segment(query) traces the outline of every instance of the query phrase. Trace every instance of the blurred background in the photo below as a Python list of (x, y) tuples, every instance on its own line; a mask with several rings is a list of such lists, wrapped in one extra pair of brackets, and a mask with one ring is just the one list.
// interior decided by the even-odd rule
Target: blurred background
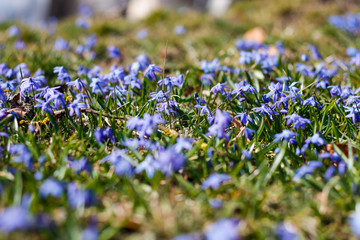
[(202, 11), (207, 11), (215, 15), (219, 16), (223, 15), (234, 0), (100, 0), (102, 1), (94, 0), (0, 0), (0, 22), (8, 21), (19, 20), (26, 24), (33, 25), (38, 24), (50, 17), (62, 18), (77, 13), (77, 10), (80, 6), (85, 12), (87, 6), (93, 9), (94, 13), (109, 16), (125, 16), (129, 19), (134, 20), (145, 18), (155, 10), (161, 7), (177, 9), (181, 11), (189, 9), (194, 9)]

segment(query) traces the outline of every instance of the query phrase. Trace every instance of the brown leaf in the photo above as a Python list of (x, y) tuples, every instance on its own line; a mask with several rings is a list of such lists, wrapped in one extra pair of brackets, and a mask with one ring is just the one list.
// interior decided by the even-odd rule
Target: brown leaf
[(12, 108), (8, 110), (7, 109), (6, 113), (9, 114), (13, 112), (17, 114), (22, 117), (24, 117), (27, 113), (28, 112), (21, 108)]
[(266, 34), (264, 30), (260, 27), (256, 27), (254, 28), (249, 30), (243, 35), (243, 39), (247, 41), (255, 41), (259, 43), (264, 43), (264, 42), (266, 38)]

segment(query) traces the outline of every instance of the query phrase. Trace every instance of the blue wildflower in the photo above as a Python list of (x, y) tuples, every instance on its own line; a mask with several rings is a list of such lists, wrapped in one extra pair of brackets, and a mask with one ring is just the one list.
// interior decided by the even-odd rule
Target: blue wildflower
[(299, 135), (298, 134), (291, 131), (287, 129), (284, 129), (282, 132), (282, 133), (275, 134), (275, 137), (274, 142), (285, 141), (289, 142), (293, 144), (296, 143), (295, 137)]
[(227, 240), (240, 240), (239, 226), (240, 220), (235, 218), (223, 218), (218, 220), (205, 228), (205, 239), (208, 240), (220, 240), (218, 239)]
[(360, 210), (358, 206), (357, 205), (355, 212), (350, 215), (348, 219), (350, 227), (351, 230), (356, 237), (360, 238)]
[(47, 198), (49, 195), (54, 197), (56, 198), (60, 198), (63, 194), (64, 189), (63, 188), (62, 184), (58, 181), (52, 178), (47, 178), (42, 184), (39, 190), (39, 193), (42, 198)]
[(140, 29), (137, 33), (137, 35), (136, 33), (137, 38), (141, 40), (141, 39), (145, 39), (148, 35), (148, 29)]
[(292, 182), (297, 182), (304, 176), (308, 174), (312, 174), (316, 169), (322, 167), (323, 163), (319, 161), (309, 161), (308, 164), (304, 165), (295, 171), (295, 174), (292, 180), (294, 181)]
[(225, 85), (228, 83), (224, 82), (226, 83), (219, 83), (217, 84), (213, 87), (212, 87), (210, 91), (215, 95), (219, 92), (223, 95), (226, 95), (225, 89), (229, 89), (231, 88)]
[(178, 35), (182, 35), (186, 33), (186, 29), (183, 25), (179, 25), (174, 28), (174, 33)]
[(77, 174), (83, 171), (87, 171), (87, 172), (91, 173), (92, 169), (92, 167), (89, 161), (86, 157), (82, 158), (79, 160), (73, 160), (72, 158), (68, 157), (68, 162), (69, 168), (70, 168)]
[(158, 66), (157, 66), (154, 64), (150, 64), (147, 68), (144, 73), (144, 76), (148, 78), (151, 81), (155, 79), (157, 79), (156, 73), (161, 73), (162, 71), (162, 69)]
[(215, 121), (213, 125), (209, 127), (208, 132), (206, 135), (209, 136), (216, 136), (216, 138), (223, 138), (228, 139), (229, 137), (226, 133), (225, 131), (228, 127), (232, 120), (232, 118), (229, 114), (229, 113), (225, 111), (222, 111), (219, 109), (216, 110)]
[(32, 219), (28, 209), (25, 208), (20, 206), (13, 206), (5, 209), (0, 213), (0, 231), (8, 233), (17, 230), (25, 230), (30, 227)]
[(91, 205), (94, 201), (94, 197), (92, 193), (93, 192), (87, 191), (88, 190), (78, 188), (78, 186), (74, 183), (69, 183), (67, 187), (67, 196), (68, 202), (70, 207), (74, 209), (83, 208), (83, 207)]
[(207, 179), (203, 181), (201, 185), (203, 189), (206, 189), (211, 188), (215, 190), (217, 190), (223, 182), (226, 182), (231, 180), (231, 177), (227, 174), (212, 173)]
[(279, 223), (276, 228), (276, 235), (278, 236), (280, 240), (295, 240), (299, 239), (298, 232), (298, 230), (291, 224), (290, 223), (282, 222), (283, 223)]
[(115, 150), (109, 155), (101, 160), (101, 163), (108, 162), (110, 162), (115, 168), (115, 173), (119, 176), (125, 176), (129, 177), (133, 175), (134, 166), (133, 165), (133, 160), (128, 156), (124, 150)]
[(283, 118), (288, 120), (286, 122), (287, 126), (290, 126), (288, 125), (293, 124), (293, 128), (296, 129), (302, 128), (303, 130), (306, 126), (306, 124), (311, 124), (311, 121), (309, 119), (303, 118), (295, 113), (294, 114), (288, 115)]
[(108, 53), (110, 58), (115, 59), (121, 58), (122, 56), (122, 55), (119, 50), (116, 46), (109, 46), (108, 48), (107, 46)]
[(87, 108), (87, 105), (84, 103), (80, 103), (78, 99), (75, 99), (72, 103), (68, 104), (69, 109), (70, 107), (69, 116), (73, 116), (74, 114), (75, 113), (80, 119), (81, 115), (81, 111), (80, 110), (84, 108)]

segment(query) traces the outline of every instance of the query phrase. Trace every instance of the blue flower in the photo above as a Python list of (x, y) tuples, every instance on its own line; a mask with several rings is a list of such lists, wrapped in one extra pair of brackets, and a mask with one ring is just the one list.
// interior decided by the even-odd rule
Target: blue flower
[(90, 23), (91, 24), (89, 20), (85, 18), (80, 17), (78, 18), (77, 18), (75, 23), (76, 25), (77, 26), (85, 30), (86, 30), (90, 27)]
[(350, 215), (348, 219), (349, 221), (350, 228), (353, 233), (356, 237), (360, 238), (360, 210), (358, 206), (357, 205), (355, 212)]
[(98, 240), (99, 236), (98, 230), (97, 223), (95, 218), (92, 218), (89, 225), (88, 226), (83, 232), (82, 230), (82, 239), (85, 240)]
[(75, 81), (66, 82), (67, 87), (68, 86), (70, 86), (74, 87), (80, 91), (82, 91), (82, 88), (86, 86), (86, 85), (82, 80), (78, 78), (79, 79), (73, 80)]
[(317, 107), (320, 111), (323, 107), (320, 103), (316, 101), (314, 97), (311, 97), (309, 98), (305, 100), (304, 99), (303, 105), (309, 105), (315, 107)]
[(9, 29), (8, 27), (8, 31), (7, 29), (9, 37), (18, 36), (19, 36), (21, 31), (20, 31), (19, 27), (15, 26), (17, 25), (12, 25)]
[(42, 184), (39, 190), (39, 193), (42, 198), (47, 198), (49, 195), (54, 197), (56, 198), (60, 198), (63, 194), (64, 189), (63, 188), (62, 184), (58, 181), (52, 178), (47, 178)]
[(148, 56), (144, 54), (142, 54), (136, 57), (136, 61), (140, 63), (141, 69), (143, 71), (151, 64), (150, 60)]
[(107, 137), (114, 145), (115, 143), (115, 138), (112, 131), (110, 127), (106, 128), (107, 129), (102, 129), (98, 127), (95, 131), (94, 134), (94, 136), (97, 142), (104, 142), (106, 139)]
[(342, 91), (340, 86), (338, 85), (334, 86), (327, 86), (329, 87), (326, 87), (330, 89), (330, 93), (332, 97), (336, 97), (341, 95)]
[(201, 235), (200, 233), (196, 232), (197, 233), (185, 234), (181, 234), (171, 239), (172, 240), (202, 240)]
[(306, 124), (311, 124), (311, 121), (309, 119), (303, 118), (295, 113), (294, 114), (285, 116), (284, 119), (287, 119), (286, 123), (288, 127), (292, 122), (293, 124), (293, 128), (296, 129), (302, 128), (303, 130), (306, 126)]
[(25, 49), (26, 47), (25, 41), (24, 43), (23, 41), (19, 39), (14, 43), (14, 47), (19, 50)]
[(141, 40), (141, 39), (145, 39), (148, 35), (148, 30), (146, 29), (140, 29), (137, 33), (137, 35), (136, 33), (137, 38)]
[(305, 144), (310, 145), (308, 144), (313, 144), (317, 146), (321, 146), (326, 144), (325, 140), (323, 139), (319, 133), (315, 133), (313, 136), (305, 140)]
[(246, 126), (248, 122), (254, 123), (254, 122), (250, 116), (251, 115), (249, 115), (246, 113), (239, 113), (233, 118), (240, 118), (240, 122), (245, 126)]
[(306, 62), (310, 60), (307, 54), (302, 54), (301, 56), (301, 60), (304, 62)]
[(155, 173), (160, 167), (158, 162), (153, 159), (155, 158), (151, 155), (147, 155), (145, 158), (145, 160), (139, 163), (139, 164), (135, 169), (135, 173), (140, 173), (144, 171), (146, 171), (146, 173), (149, 178), (153, 178), (153, 177)]
[(107, 47), (107, 50), (110, 58), (115, 59), (121, 58), (122, 56), (122, 55), (119, 50), (116, 46), (111, 46)]
[(321, 55), (316, 47), (312, 45), (308, 45), (308, 49), (310, 50), (312, 54), (312, 58), (315, 60), (322, 59), (322, 56)]
[(174, 148), (177, 153), (179, 153), (183, 150), (185, 149), (188, 150), (192, 149), (192, 145), (193, 139), (189, 138), (178, 137), (177, 140), (178, 141), (174, 144)]
[(170, 148), (163, 150), (158, 151), (158, 155), (159, 156), (155, 157), (155, 161), (157, 162), (159, 170), (166, 176), (170, 176), (172, 173), (180, 170), (184, 167), (186, 160), (183, 154), (179, 153), (177, 153), (173, 147), (170, 147)]
[(157, 125), (165, 123), (165, 120), (161, 118), (161, 114), (156, 114), (152, 116), (150, 114), (146, 113), (145, 113), (142, 120), (141, 118), (135, 117), (129, 120), (128, 121), (126, 125), (130, 130), (137, 129), (140, 133), (140, 138), (142, 138), (145, 136), (150, 136), (155, 132), (157, 131)]
[(223, 204), (223, 203), (220, 199), (216, 198), (213, 198), (209, 200), (209, 203), (212, 208), (217, 209), (221, 208)]
[(58, 37), (55, 42), (53, 48), (56, 50), (60, 51), (64, 51), (70, 49), (70, 45), (67, 41), (60, 37)]
[(296, 141), (295, 137), (299, 135), (298, 134), (291, 131), (287, 129), (284, 129), (282, 132), (282, 133), (275, 134), (275, 137), (274, 142), (285, 141), (295, 144), (293, 143), (296, 143)]
[(14, 206), (4, 209), (0, 214), (0, 231), (5, 232), (11, 232), (17, 230), (25, 230), (30, 227), (32, 219), (31, 220), (31, 215), (27, 209), (23, 207), (19, 206)]
[(257, 42), (258, 41), (250, 40), (238, 39), (235, 44), (235, 46), (239, 51), (244, 50), (258, 49), (261, 48), (265, 47), (264, 45)]
[(214, 59), (214, 60), (210, 62), (211, 61), (202, 61), (198, 64), (200, 64), (200, 68), (205, 72), (203, 73), (215, 73), (220, 66), (220, 64), (217, 58)]
[(69, 167), (70, 168), (77, 174), (83, 171), (87, 171), (87, 172), (91, 173), (92, 169), (91, 165), (88, 160), (88, 159), (84, 157), (79, 160), (73, 160), (72, 158), (68, 157), (68, 161)]
[(226, 182), (231, 180), (231, 177), (227, 174), (212, 173), (207, 179), (203, 181), (201, 185), (203, 189), (206, 189), (211, 188), (215, 190), (217, 190), (223, 182)]
[(228, 83), (224, 82), (226, 83), (219, 83), (217, 84), (213, 87), (212, 87), (210, 91), (215, 95), (219, 92), (223, 95), (226, 95), (225, 89), (229, 89), (231, 88), (225, 85)]
[(80, 109), (85, 108), (87, 108), (87, 105), (84, 103), (80, 103), (78, 99), (75, 99), (73, 102), (68, 105), (69, 109), (70, 107), (69, 116), (73, 116), (75, 112), (78, 117), (81, 117), (81, 113)]
[(67, 196), (68, 202), (70, 207), (74, 209), (82, 208), (89, 205), (93, 204), (94, 200), (94, 195), (89, 191), (82, 189), (78, 188), (78, 186), (74, 183), (69, 183), (67, 187)]
[(225, 240), (240, 240), (239, 226), (240, 220), (235, 218), (222, 218), (217, 221), (206, 227), (205, 232), (205, 240), (220, 240), (218, 239)]
[(193, 233), (189, 234), (182, 234), (175, 237), (170, 240), (202, 240), (201, 235), (200, 233)]
[(242, 81), (239, 83), (235, 83), (235, 88), (231, 93), (236, 95), (240, 95), (243, 96), (243, 92), (248, 93), (254, 94), (257, 93), (256, 89), (250, 84), (246, 81)]
[(24, 78), (20, 86), (20, 92), (23, 97), (25, 96), (25, 92), (27, 92), (27, 93), (36, 91), (37, 89), (41, 87), (41, 86), (44, 82), (45, 81), (41, 78), (37, 77), (30, 77), (28, 78)]
[(250, 140), (252, 137), (252, 135), (256, 133), (256, 131), (247, 127), (246, 127), (243, 129), (245, 137)]
[(25, 144), (19, 144), (15, 145), (11, 145), (9, 153), (13, 156), (12, 157), (11, 161), (17, 163), (22, 163), (29, 169), (31, 169), (33, 164), (32, 163), (32, 155), (28, 149), (27, 148)]
[(162, 71), (162, 69), (158, 66), (157, 66), (154, 64), (150, 64), (147, 68), (144, 73), (144, 76), (148, 78), (151, 81), (155, 79), (157, 79), (156, 73), (161, 73)]
[(251, 110), (255, 110), (253, 111), (257, 112), (265, 116), (267, 114), (271, 120), (273, 120), (273, 116), (271, 115), (279, 115), (279, 113), (275, 111), (274, 111), (271, 109), (266, 105), (262, 103), (261, 106), (262, 107), (256, 107)]
[(232, 118), (227, 111), (222, 111), (219, 109), (216, 110), (215, 121), (213, 125), (209, 127), (208, 132), (206, 135), (209, 136), (216, 136), (216, 138), (223, 138), (228, 139), (229, 137), (226, 133), (225, 131), (228, 127), (232, 120)]
[(355, 57), (354, 56), (359, 53), (358, 49), (357, 49), (353, 47), (350, 47), (346, 49), (346, 54), (351, 57)]
[(292, 180), (294, 181), (292, 182), (297, 182), (304, 176), (308, 174), (312, 174), (316, 169), (322, 167), (323, 165), (324, 164), (320, 161), (309, 161), (307, 165), (304, 165), (295, 171), (295, 174)]
[(179, 25), (174, 28), (174, 33), (178, 35), (182, 35), (186, 33), (186, 29), (183, 25)]
[(353, 122), (354, 125), (359, 122), (360, 122), (360, 111), (358, 106), (356, 105), (358, 104), (354, 104), (354, 105), (350, 107), (344, 106), (345, 110), (345, 112), (349, 113), (344, 117), (348, 118), (352, 118)]
[(299, 239), (298, 232), (298, 230), (292, 225), (288, 223), (284, 222), (280, 223), (279, 223), (276, 228), (276, 234), (279, 238), (281, 240), (295, 240)]
[(53, 114), (53, 110), (51, 110), (55, 107), (51, 105), (51, 100), (49, 101), (44, 101), (40, 99), (36, 99), (39, 103), (34, 106), (36, 108), (42, 108), (40, 109), (44, 112), (50, 112), (48, 113)]
[(133, 160), (127, 155), (125, 150), (115, 150), (109, 155), (101, 160), (101, 163), (108, 162), (110, 162), (115, 168), (115, 173), (119, 176), (125, 176), (129, 177), (133, 175), (134, 166), (133, 165)]
[(282, 92), (282, 88), (283, 88), (281, 84), (279, 83), (276, 84), (272, 83), (271, 83), (269, 87), (268, 87), (270, 91), (270, 92), (266, 94), (266, 97), (269, 98), (273, 97), (273, 102), (277, 101), (279, 97), (286, 97), (286, 95)]
[(161, 102), (156, 105), (156, 109), (158, 113), (162, 113), (163, 111), (166, 115), (170, 115), (170, 113), (174, 113), (177, 114), (178, 107), (178, 103), (177, 102), (173, 100), (168, 100), (170, 101), (162, 102)]

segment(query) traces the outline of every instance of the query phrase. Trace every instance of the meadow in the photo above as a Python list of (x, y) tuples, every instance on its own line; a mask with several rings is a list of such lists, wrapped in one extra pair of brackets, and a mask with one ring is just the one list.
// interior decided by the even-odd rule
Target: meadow
[(130, 22), (123, 18), (109, 18), (93, 15), (90, 8), (80, 7), (78, 16), (59, 20), (51, 18), (39, 27), (30, 27), (17, 22), (0, 23), (0, 239), (149, 239), (202, 240), (271, 239), (360, 239), (360, 164), (359, 160), (360, 84), (360, 45), (358, 39), (360, 32), (360, 10), (355, 1), (316, 1), (298, 0), (244, 1), (234, 3), (225, 18), (216, 18), (200, 12), (177, 12), (173, 10), (158, 10), (142, 21)]

